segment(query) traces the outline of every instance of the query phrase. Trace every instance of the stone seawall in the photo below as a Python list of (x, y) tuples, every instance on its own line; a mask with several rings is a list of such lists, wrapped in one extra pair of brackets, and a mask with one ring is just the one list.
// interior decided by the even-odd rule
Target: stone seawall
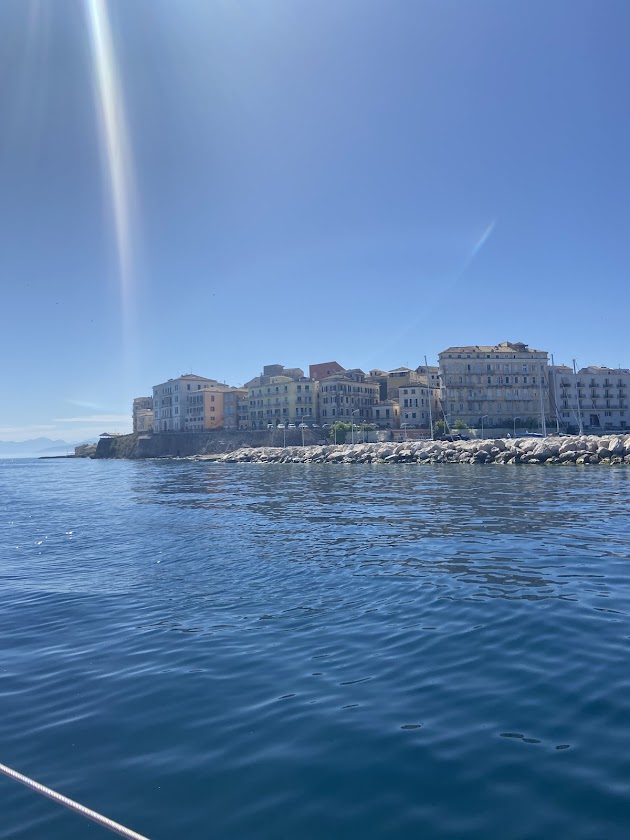
[(570, 436), (541, 438), (529, 437), (448, 442), (444, 441), (427, 441), (329, 446), (242, 448), (215, 458), (218, 462), (233, 463), (249, 462), (262, 463), (274, 462), (285, 463), (419, 463), (572, 464), (586, 465), (593, 464), (630, 464), (630, 434), (608, 437), (586, 436)]
[[(281, 431), (258, 431), (218, 430), (204, 432), (165, 432), (151, 435), (133, 434), (100, 439), (93, 457), (106, 459), (113, 458), (132, 459), (182, 457), (197, 455), (221, 454), (242, 448), (270, 447), (285, 441)], [(286, 441), (289, 446), (302, 445), (302, 430), (286, 430)], [(321, 437), (321, 430), (305, 429), (304, 437), (306, 444), (315, 444)]]

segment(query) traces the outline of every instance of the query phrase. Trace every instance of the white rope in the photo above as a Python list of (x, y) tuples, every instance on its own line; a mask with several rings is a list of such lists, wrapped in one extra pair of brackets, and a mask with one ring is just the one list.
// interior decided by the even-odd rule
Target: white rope
[(0, 772), (9, 777), (23, 784), (27, 787), (70, 809), (116, 833), (131, 840), (149, 840), (149, 838), (139, 834), (114, 821), (31, 779), (0, 763)]

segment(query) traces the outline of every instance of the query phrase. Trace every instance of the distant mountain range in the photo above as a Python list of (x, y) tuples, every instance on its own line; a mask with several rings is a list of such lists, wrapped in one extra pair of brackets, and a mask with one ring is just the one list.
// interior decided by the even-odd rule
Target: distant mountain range
[(0, 458), (13, 458), (34, 457), (45, 455), (65, 454), (68, 452), (73, 452), (74, 448), (81, 443), (92, 443), (96, 440), (81, 441), (73, 443), (58, 439), (54, 440), (46, 437), (32, 439), (18, 442), (14, 441), (4, 441), (0, 440)]

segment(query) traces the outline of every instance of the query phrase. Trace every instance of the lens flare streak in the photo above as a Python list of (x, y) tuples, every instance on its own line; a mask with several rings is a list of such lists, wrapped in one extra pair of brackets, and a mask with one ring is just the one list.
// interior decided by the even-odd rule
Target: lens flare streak
[(118, 75), (106, 0), (86, 0), (86, 10), (92, 50), (95, 94), (100, 125), (100, 136), (111, 197), (123, 310), (125, 314), (129, 314), (132, 274), (131, 219), (132, 169), (123, 94)]

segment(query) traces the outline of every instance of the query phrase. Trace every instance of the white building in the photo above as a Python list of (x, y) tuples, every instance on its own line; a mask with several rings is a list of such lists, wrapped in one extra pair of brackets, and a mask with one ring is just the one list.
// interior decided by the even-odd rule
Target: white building
[(430, 392), (426, 383), (424, 384), (409, 384), (399, 389), (400, 420), (401, 427), (421, 428), (430, 426)]
[(564, 430), (595, 432), (614, 430), (623, 431), (630, 428), (629, 422), (628, 393), (630, 389), (630, 369), (613, 369), (605, 367), (591, 366), (581, 368), (575, 375), (571, 367), (560, 365), (550, 367), (550, 382), (553, 419)]
[(545, 430), (550, 414), (548, 386), (548, 355), (546, 351), (534, 350), (520, 342), (503, 342), (495, 346), (473, 346), (451, 347), (439, 354), (439, 367), (442, 386), (442, 403), (443, 415), (451, 427), (455, 421), (460, 420), (473, 427), (479, 427), (483, 418), (485, 426), (524, 428)]
[(203, 389), (219, 385), (217, 380), (205, 378), (191, 373), (167, 381), (153, 387), (153, 432), (180, 431), (185, 430), (189, 395), (193, 394)]

